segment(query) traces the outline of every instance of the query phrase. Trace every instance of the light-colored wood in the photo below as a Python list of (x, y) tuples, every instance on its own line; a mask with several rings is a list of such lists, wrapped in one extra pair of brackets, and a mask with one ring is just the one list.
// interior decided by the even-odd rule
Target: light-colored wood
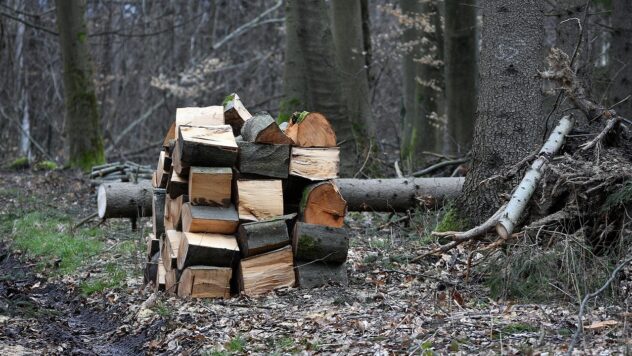
[(219, 125), (217, 126), (181, 126), (180, 128), (181, 137), (178, 139), (186, 142), (197, 143), (209, 146), (212, 146), (228, 148), (237, 148), (236, 142), (232, 132), (232, 128), (228, 125)]
[(195, 206), (185, 202), (182, 207), (182, 227), (184, 232), (206, 232), (224, 234), (232, 234), (236, 232), (239, 224), (239, 218), (235, 208), (232, 204), (227, 207)]
[(157, 291), (160, 291), (165, 290), (165, 283), (166, 271), (163, 265), (161, 258), (159, 258), (156, 278), (155, 285)]
[(176, 108), (176, 118), (174, 131), (174, 137), (179, 138), (179, 129), (181, 125), (200, 126), (208, 126), (225, 125), (223, 106), (210, 106), (208, 107), (194, 107)]
[(161, 188), (165, 188), (170, 177), (171, 158), (167, 157), (165, 151), (161, 151), (159, 157), (156, 170), (156, 181), (157, 187)]
[(238, 206), (239, 219), (247, 221), (262, 221), (279, 216), (283, 215), (283, 197), (282, 184), (281, 180), (237, 180)]
[(178, 286), (178, 296), (182, 297), (203, 298), (230, 298), (230, 280), (232, 276), (232, 268), (228, 268), (205, 266), (193, 266), (183, 270)]
[(172, 198), (176, 198), (181, 195), (187, 194), (188, 190), (188, 179), (173, 171), (166, 185), (166, 191), (168, 195)]
[(239, 248), (235, 236), (209, 233), (200, 233), (184, 232), (178, 249), (177, 266), (180, 270), (193, 265), (210, 265), (220, 267), (230, 267), (239, 259)]
[(233, 134), (236, 136), (240, 135), (241, 129), (244, 124), (244, 122), (251, 118), (252, 116), (248, 110), (244, 106), (239, 96), (235, 92), (226, 98), (224, 106), (224, 120), (225, 124), (230, 125), (233, 129)]
[(305, 188), (300, 205), (301, 220), (306, 223), (315, 224), (333, 227), (342, 227), (344, 224), (344, 218), (346, 214), (347, 204), (340, 193), (337, 187), (333, 181), (326, 181), (313, 184)]
[(174, 199), (168, 198), (168, 216), (165, 221), (165, 229), (171, 229), (181, 231), (182, 229), (182, 217), (181, 213), (183, 204), (188, 201), (188, 196), (184, 195), (181, 195)]
[(238, 149), (235, 138), (229, 125), (223, 125), (219, 126), (208, 126), (204, 127), (194, 126), (179, 126), (180, 137), (178, 141), (177, 151), (181, 166), (232, 167), (237, 159), (238, 153)]
[(289, 169), (289, 174), (313, 180), (324, 180), (337, 178), (339, 174), (340, 151), (338, 147), (328, 148), (310, 148), (292, 147)]
[(189, 201), (194, 205), (204, 205), (228, 207), (231, 203), (232, 183), (232, 168), (202, 167), (191, 167), (189, 175), (188, 189)]
[(168, 149), (170, 146), (170, 141), (175, 140), (176, 138), (176, 125), (175, 120), (171, 125), (167, 132), (163, 141), (163, 148)]
[(177, 231), (173, 230), (167, 230), (165, 238), (162, 244), (161, 253), (161, 257), (166, 271), (169, 271), (173, 269), (177, 268), (177, 260), (178, 250), (181, 242), (182, 236), (182, 232)]
[(257, 296), (271, 291), (275, 289), (294, 286), (295, 282), (295, 276), (293, 264), (293, 254), (290, 245), (277, 250), (244, 259), (240, 262), (240, 266), (239, 270), (240, 274), (239, 279), (240, 287), (244, 294), (250, 296)]
[(173, 295), (177, 294), (179, 280), (182, 272), (176, 269), (172, 269), (167, 271), (166, 270), (165, 283), (165, 291), (169, 294)]
[(302, 115), (302, 119), (299, 120), (295, 118), (289, 122), (285, 132), (287, 136), (291, 138), (296, 146), (303, 147), (336, 147), (336, 135), (330, 123), (323, 114), (316, 112), (311, 112), (305, 115)]

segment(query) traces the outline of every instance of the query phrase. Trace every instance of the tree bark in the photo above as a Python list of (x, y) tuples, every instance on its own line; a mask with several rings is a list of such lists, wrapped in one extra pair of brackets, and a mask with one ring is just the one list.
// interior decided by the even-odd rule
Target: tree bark
[(85, 8), (86, 4), (85, 0), (56, 0), (57, 25), (64, 69), (63, 79), (66, 111), (64, 125), (64, 130), (68, 159), (71, 166), (87, 170), (93, 165), (105, 162), (103, 142), (93, 78), (93, 70), (87, 42), (87, 30), (84, 19)]
[(152, 212), (153, 189), (149, 180), (144, 180), (137, 183), (105, 183), (99, 186), (97, 195), (98, 215), (101, 219), (110, 218), (136, 218), (142, 216), (150, 216)]
[[(613, 81), (612, 89), (612, 104), (616, 103), (622, 100), (632, 93), (632, 20), (632, 3), (628, 0), (613, 0), (612, 25), (615, 29), (612, 37), (611, 48), (611, 69)], [(632, 100), (628, 100), (616, 106), (617, 113), (626, 118), (632, 118)]]
[(534, 0), (523, 1), (513, 0), (488, 0), (482, 2), (483, 20), (484, 25), (482, 31), (483, 47), (481, 53), (480, 86), (481, 90), (478, 101), (478, 110), (472, 154), (472, 169), (466, 178), (462, 206), (464, 215), (476, 224), (486, 220), (501, 204), (499, 193), (509, 191), (514, 182), (491, 181), (482, 188), (480, 182), (495, 174), (505, 171), (537, 148), (541, 143), (544, 136), (545, 116), (542, 111), (543, 96), (541, 89), (541, 80), (535, 76), (543, 65), (543, 45), (544, 41), (543, 18), (543, 2)]
[(445, 30), (444, 34), (445, 50), (445, 89), (448, 138), (446, 143), (446, 147), (450, 153), (461, 154), (468, 152), (472, 144), (474, 129), (474, 121), (477, 104), (478, 82), (478, 60), (479, 56), (478, 45), (477, 16), (477, 0), (445, 0)]

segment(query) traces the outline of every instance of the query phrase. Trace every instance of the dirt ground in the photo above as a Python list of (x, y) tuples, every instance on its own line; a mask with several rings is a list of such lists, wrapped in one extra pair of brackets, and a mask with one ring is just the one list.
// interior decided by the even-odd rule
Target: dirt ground
[[(413, 263), (408, 262), (418, 251), (423, 227), (387, 224), (384, 214), (349, 214), (347, 223), (353, 234), (347, 269), (350, 277), (349, 288), (334, 286), (311, 290), (291, 289), (278, 291), (257, 299), (238, 297), (227, 300), (180, 300), (142, 285), (143, 235), (151, 230), (146, 222), (140, 232), (132, 232), (127, 221), (110, 221), (97, 226), (103, 233), (103, 250), (74, 273), (66, 274), (55, 273), (56, 260), (43, 268), (38, 268), (37, 259), (11, 246), (16, 233), (8, 229), (0, 239), (0, 355), (41, 354), (79, 355), (190, 354), (217, 355), (240, 354), (515, 354), (560, 354), (566, 351), (577, 324), (577, 304), (572, 300), (551, 300), (544, 304), (528, 304), (521, 301), (493, 299), (487, 287), (480, 280), (466, 281), (464, 277), (463, 251), (437, 259)], [(5, 221), (33, 211), (52, 209), (63, 212), (78, 221), (94, 212), (95, 202), (88, 183), (79, 173), (67, 171), (39, 172), (4, 172), (0, 173), (0, 209)], [(632, 314), (626, 305), (601, 300), (596, 304), (590, 304), (583, 324), (590, 327), (576, 349), (577, 354), (629, 354), (632, 337), (628, 319)], [(88, 295), (81, 292), (80, 284), (104, 272), (104, 264), (113, 262), (125, 272), (125, 277), (119, 284)], [(112, 253), (116, 245), (131, 240), (137, 248), (135, 254)], [(100, 223), (94, 219), (86, 224), (93, 227)]]

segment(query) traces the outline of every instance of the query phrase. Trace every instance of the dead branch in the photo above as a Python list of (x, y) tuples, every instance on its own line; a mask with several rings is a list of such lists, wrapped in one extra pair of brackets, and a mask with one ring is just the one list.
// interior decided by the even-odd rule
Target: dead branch
[(454, 165), (458, 165), (469, 161), (469, 157), (464, 157), (458, 159), (450, 160), (437, 163), (419, 171), (412, 173), (413, 178), (414, 177), (418, 177), (423, 175), (428, 174), (438, 169), (445, 167)]

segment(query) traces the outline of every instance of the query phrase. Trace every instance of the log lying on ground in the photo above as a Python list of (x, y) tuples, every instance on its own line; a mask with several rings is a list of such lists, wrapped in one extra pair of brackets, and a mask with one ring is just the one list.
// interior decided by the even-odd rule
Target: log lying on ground
[(283, 215), (283, 197), (282, 184), (281, 180), (243, 180), (241, 179), (237, 181), (238, 207), (239, 219), (246, 221), (261, 221), (276, 217)]
[(386, 178), (384, 179), (334, 179), (335, 183), (343, 197), (347, 202), (348, 211), (381, 211), (385, 212), (398, 211), (404, 211), (421, 205), (429, 208), (440, 207), (444, 201), (458, 198), (465, 178)]
[(212, 265), (218, 267), (231, 267), (238, 260), (239, 248), (235, 237), (230, 235), (226, 235), (207, 233), (198, 233), (184, 232), (181, 241), (178, 251), (177, 264), (178, 269), (182, 270), (187, 267), (195, 265)]
[(244, 294), (250, 296), (256, 296), (284, 287), (292, 287), (295, 283), (295, 276), (293, 266), (293, 256), (291, 246), (287, 246), (280, 249), (247, 258), (241, 260), (239, 270), (239, 285)]
[(232, 167), (236, 161), (238, 153), (238, 148), (230, 126), (226, 125), (202, 127), (192, 126), (179, 126), (180, 136), (177, 143), (178, 146), (177, 151), (179, 155), (180, 163), (183, 167), (198, 166), (225, 167)]
[(297, 222), (294, 228), (292, 243), (295, 259), (305, 261), (319, 261), (338, 264), (346, 261), (349, 247), (349, 235), (347, 230), (343, 228), (334, 228), (326, 226)]
[(344, 224), (344, 217), (346, 214), (347, 204), (333, 181), (326, 181), (310, 185), (305, 188), (300, 205), (301, 220), (306, 223), (323, 225), (334, 227), (342, 227)]
[(166, 186), (166, 191), (172, 199), (174, 199), (183, 194), (187, 194), (188, 190), (188, 181), (185, 177), (181, 176), (174, 171), (171, 176)]
[(178, 282), (178, 297), (206, 298), (230, 298), (230, 280), (232, 276), (232, 268), (223, 267), (201, 266), (194, 266), (184, 269)]
[(177, 258), (179, 246), (181, 242), (182, 236), (182, 232), (177, 231), (173, 230), (167, 230), (165, 237), (162, 244), (161, 251), (161, 257), (166, 271), (170, 271), (173, 269), (177, 269)]
[(203, 205), (228, 207), (231, 203), (232, 185), (232, 169), (225, 167), (191, 167), (189, 175), (188, 188), (189, 201), (194, 205)]
[(288, 123), (285, 133), (289, 138), (293, 140), (295, 145), (301, 147), (336, 147), (336, 135), (331, 125), (323, 114), (315, 112), (304, 112), (293, 114)]
[(300, 288), (308, 289), (322, 286), (333, 283), (339, 285), (344, 286), (348, 285), (347, 267), (346, 263), (339, 264), (335, 264), (317, 261), (297, 261), (296, 274), (297, 283)]
[(207, 107), (192, 107), (176, 108), (175, 133), (176, 138), (181, 137), (179, 131), (180, 126), (186, 125), (189, 126), (211, 126), (224, 125), (224, 111), (222, 106), (211, 106)]
[(246, 121), (241, 131), (241, 135), (244, 141), (256, 143), (277, 144), (293, 144), (293, 141), (290, 139), (281, 131), (276, 122), (267, 112), (259, 112)]
[(232, 204), (227, 207), (203, 206), (195, 206), (190, 203), (183, 204), (181, 213), (182, 217), (182, 229), (186, 232), (204, 232), (224, 234), (232, 234), (236, 232), (239, 224), (239, 218), (236, 209)]
[(239, 148), (238, 169), (240, 173), (254, 174), (276, 178), (287, 178), (288, 176), (290, 153), (290, 145), (260, 144), (243, 141), (237, 142)]
[(271, 251), (282, 247), (289, 244), (290, 242), (286, 220), (295, 216), (293, 215), (279, 217), (279, 218), (261, 222), (253, 222), (240, 225), (238, 236), (238, 242), (242, 256), (247, 257)]
[(166, 271), (165, 282), (165, 291), (170, 294), (172, 295), (177, 294), (179, 281), (180, 277), (182, 273), (181, 271), (174, 268), (170, 270)]
[(324, 180), (337, 178), (339, 174), (340, 151), (338, 147), (326, 148), (308, 148), (292, 147), (289, 168), (289, 174), (295, 176), (306, 178), (312, 180)]
[(153, 233), (156, 237), (160, 239), (165, 232), (164, 219), (165, 211), (166, 189), (154, 188), (153, 194), (152, 205), (152, 223)]
[(223, 104), (224, 110), (224, 123), (232, 127), (234, 136), (240, 135), (241, 130), (245, 122), (253, 116), (250, 113), (245, 107), (237, 94), (233, 93), (226, 97)]
[(141, 216), (150, 216), (152, 212), (153, 189), (150, 181), (140, 181), (137, 183), (125, 183), (121, 182), (105, 183), (99, 186), (97, 196), (97, 209), (98, 215), (101, 219), (112, 218), (135, 218)]

